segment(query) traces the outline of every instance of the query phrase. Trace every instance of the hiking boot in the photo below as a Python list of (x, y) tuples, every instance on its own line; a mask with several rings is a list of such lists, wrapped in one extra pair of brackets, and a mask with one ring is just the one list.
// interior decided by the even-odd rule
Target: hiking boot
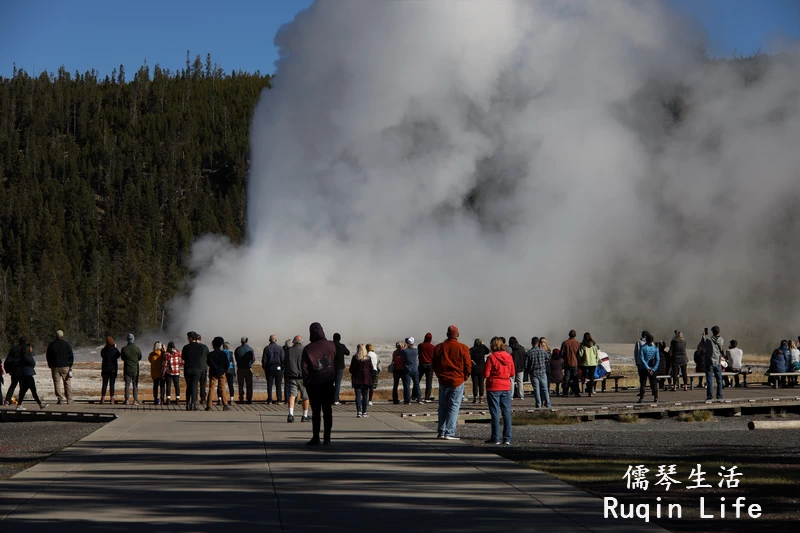
[(292, 423), (294, 422), (294, 418), (293, 414), (289, 414), (287, 417), (287, 421), (288, 423)]

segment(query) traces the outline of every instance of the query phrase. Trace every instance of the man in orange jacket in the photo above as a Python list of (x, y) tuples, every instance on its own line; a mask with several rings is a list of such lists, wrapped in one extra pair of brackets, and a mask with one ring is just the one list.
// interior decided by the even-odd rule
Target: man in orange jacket
[(450, 325), (447, 330), (447, 340), (435, 347), (432, 362), (432, 369), (436, 373), (439, 383), (439, 398), (437, 438), (449, 440), (459, 440), (455, 435), (458, 415), (463, 395), (464, 383), (470, 376), (472, 365), (468, 347), (458, 341), (459, 331), (455, 325)]

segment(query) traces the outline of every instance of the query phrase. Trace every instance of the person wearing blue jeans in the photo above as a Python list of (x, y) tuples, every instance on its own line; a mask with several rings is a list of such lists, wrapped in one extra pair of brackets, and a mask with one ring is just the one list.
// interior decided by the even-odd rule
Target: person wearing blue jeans
[(459, 440), (455, 435), (457, 424), (457, 418), (463, 396), (464, 382), (470, 377), (472, 364), (468, 347), (458, 341), (459, 331), (455, 325), (450, 325), (447, 330), (447, 340), (435, 347), (432, 362), (432, 367), (437, 376), (439, 383), (438, 433), (437, 438), (449, 440)]
[(500, 437), (500, 416), (502, 415), (503, 421), (502, 442), (510, 445), (512, 432), (511, 405), (511, 390), (505, 391), (487, 391), (487, 398), (489, 409), (491, 416), (491, 437), (485, 442), (490, 443), (499, 444), (501, 440)]
[(722, 373), (721, 360), (724, 353), (723, 340), (720, 334), (720, 327), (714, 326), (711, 330), (712, 336), (707, 336), (708, 330), (706, 329), (702, 340), (704, 347), (704, 359), (706, 371), (706, 400), (711, 400), (713, 385), (712, 378), (717, 380), (717, 390), (716, 399), (722, 400)]
[(542, 348), (538, 337), (531, 338), (532, 348), (526, 353), (525, 368), (530, 378), (534, 394), (536, 407), (551, 407), (548, 378), (547, 373), (550, 357), (549, 353)]
[(716, 399), (721, 400), (722, 398), (722, 367), (716, 364), (715, 366), (707, 367), (706, 374), (706, 400), (712, 400), (713, 384), (714, 380), (716, 380)]
[(503, 430), (502, 441), (504, 445), (509, 445), (511, 441), (512, 426), (511, 413), (512, 383), (511, 379), (517, 374), (516, 370), (524, 368), (525, 361), (515, 361), (512, 355), (508, 354), (502, 338), (494, 337), (491, 341), (490, 346), (491, 354), (487, 357), (484, 367), (483, 375), (486, 379), (486, 386), (487, 400), (491, 416), (491, 437), (485, 442), (491, 444), (500, 444), (500, 419), (501, 413), (503, 418)]

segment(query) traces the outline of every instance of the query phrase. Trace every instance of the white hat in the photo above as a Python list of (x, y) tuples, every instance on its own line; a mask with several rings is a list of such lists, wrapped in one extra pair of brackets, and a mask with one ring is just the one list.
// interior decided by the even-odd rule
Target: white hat
[(409, 337), (406, 339), (406, 343), (409, 344), (414, 344), (415, 339), (413, 338), (415, 337)]

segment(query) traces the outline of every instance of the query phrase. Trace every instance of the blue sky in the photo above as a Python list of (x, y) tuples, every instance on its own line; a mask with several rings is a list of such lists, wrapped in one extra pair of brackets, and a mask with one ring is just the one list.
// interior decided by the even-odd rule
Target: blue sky
[[(183, 66), (187, 49), (205, 59), (207, 53), (226, 70), (239, 69), (272, 73), (276, 56), (273, 39), (278, 27), (294, 18), (296, 13), (311, 4), (312, 0), (231, 0), (225, 3), (208, 0), (140, 0), (136, 2), (117, 0), (0, 0), (0, 76), (11, 75), (13, 62), (34, 74), (44, 69), (53, 71), (63, 64), (68, 71), (98, 69), (103, 76), (122, 63), (130, 74), (146, 60), (151, 66), (160, 63), (164, 68), (178, 69)], [(777, 39), (800, 40), (800, 0), (667, 0), (683, 13), (693, 18), (706, 29), (709, 38), (708, 51), (714, 56), (749, 55), (758, 50), (766, 53)]]

